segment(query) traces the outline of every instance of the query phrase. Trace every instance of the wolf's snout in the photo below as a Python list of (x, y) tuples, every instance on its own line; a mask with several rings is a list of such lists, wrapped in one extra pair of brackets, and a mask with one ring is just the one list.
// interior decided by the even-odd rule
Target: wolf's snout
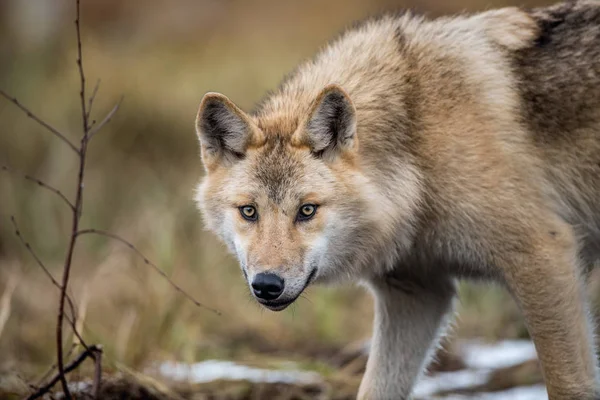
[(282, 293), (284, 289), (284, 280), (278, 276), (274, 274), (270, 273), (258, 273), (254, 279), (251, 285), (255, 296), (263, 300), (269, 301), (277, 299)]

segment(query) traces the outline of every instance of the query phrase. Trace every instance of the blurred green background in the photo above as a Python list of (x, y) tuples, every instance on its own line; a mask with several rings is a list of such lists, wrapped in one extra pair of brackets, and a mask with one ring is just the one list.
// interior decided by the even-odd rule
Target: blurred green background
[[(236, 262), (213, 236), (204, 230), (193, 200), (194, 187), (203, 173), (193, 124), (199, 100), (206, 91), (221, 91), (247, 111), (269, 90), (274, 89), (285, 74), (355, 20), (385, 11), (411, 8), (431, 16), (510, 5), (539, 5), (544, 1), (450, 0), (396, 1), (388, 0), (283, 1), (183, 0), (82, 0), (83, 48), (89, 95), (97, 79), (102, 79), (92, 115), (100, 121), (121, 95), (125, 97), (118, 114), (90, 143), (82, 226), (109, 230), (130, 240), (184, 289), (201, 302), (222, 312), (220, 317), (191, 304), (125, 246), (97, 237), (82, 237), (76, 250), (70, 291), (84, 320), (83, 333), (88, 342), (105, 345), (107, 364), (118, 362), (138, 370), (156, 360), (196, 361), (207, 357), (242, 358), (252, 354), (310, 355), (325, 353), (369, 336), (372, 322), (371, 298), (358, 287), (312, 288), (290, 309), (278, 314), (262, 310), (251, 298)], [(37, 374), (54, 361), (54, 333), (58, 293), (15, 236), (9, 217), (14, 215), (24, 235), (55, 276), (59, 278), (71, 223), (69, 211), (57, 197), (18, 176), (0, 171), (0, 293), (6, 293), (12, 276), (18, 286), (3, 304), (7, 322), (0, 329), (0, 371), (19, 370), (26, 378)], [(73, 2), (69, 0), (0, 0), (0, 86), (77, 142), (80, 134), (80, 119)], [(42, 179), (74, 198), (77, 160), (68, 148), (11, 104), (0, 97), (0, 163)], [(497, 286), (461, 285), (460, 316), (454, 325), (453, 337), (482, 336), (490, 340), (527, 335), (513, 301)]]

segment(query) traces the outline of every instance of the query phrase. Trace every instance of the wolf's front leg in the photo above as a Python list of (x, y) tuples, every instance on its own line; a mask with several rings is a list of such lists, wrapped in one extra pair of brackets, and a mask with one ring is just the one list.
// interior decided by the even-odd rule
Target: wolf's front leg
[(365, 400), (409, 399), (414, 384), (433, 354), (439, 337), (443, 332), (452, 308), (452, 301), (455, 294), (455, 286), (449, 278), (427, 280), (396, 276), (370, 282), (370, 286), (375, 298), (375, 317), (372, 344), (366, 371), (359, 389), (358, 399)]
[(563, 223), (556, 223), (544, 231), (534, 233), (531, 237), (523, 242), (528, 244), (521, 251), (498, 257), (497, 264), (502, 267), (507, 284), (517, 301), (521, 309), (530, 334), (535, 344), (545, 380), (550, 400), (595, 400), (600, 399), (593, 327), (585, 297), (584, 282), (578, 267), (577, 245), (571, 228)]

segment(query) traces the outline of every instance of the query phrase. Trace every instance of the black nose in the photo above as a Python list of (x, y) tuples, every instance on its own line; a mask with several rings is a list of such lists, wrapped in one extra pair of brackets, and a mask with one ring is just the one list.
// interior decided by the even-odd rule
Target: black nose
[(269, 301), (278, 298), (284, 290), (284, 280), (278, 276), (274, 274), (270, 273), (258, 273), (255, 277), (251, 285), (253, 289), (255, 296), (261, 299)]

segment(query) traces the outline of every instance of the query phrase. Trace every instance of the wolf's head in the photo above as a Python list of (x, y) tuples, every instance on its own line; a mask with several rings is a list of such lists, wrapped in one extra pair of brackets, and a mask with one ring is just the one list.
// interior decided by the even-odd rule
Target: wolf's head
[(208, 227), (220, 236), (237, 257), (252, 292), (260, 303), (273, 310), (282, 310), (294, 301), (311, 282), (328, 280), (334, 275), (351, 275), (352, 267), (360, 256), (360, 248), (367, 240), (369, 220), (364, 205), (369, 192), (369, 186), (357, 165), (358, 147), (356, 113), (349, 96), (337, 85), (326, 86), (294, 119), (286, 114), (257, 117), (246, 114), (222, 94), (207, 93), (202, 100), (196, 122), (203, 160), (207, 173), (199, 187), (197, 199)]

